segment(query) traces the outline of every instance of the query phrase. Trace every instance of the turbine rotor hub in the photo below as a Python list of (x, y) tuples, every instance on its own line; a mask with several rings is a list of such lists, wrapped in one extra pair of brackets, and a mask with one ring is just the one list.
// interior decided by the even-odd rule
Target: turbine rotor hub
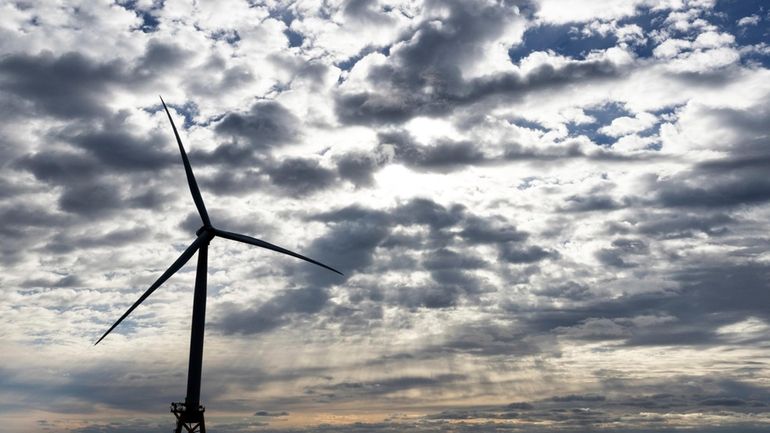
[(201, 227), (196, 231), (196, 236), (199, 236), (204, 233), (213, 231), (211, 226), (207, 226), (205, 225)]

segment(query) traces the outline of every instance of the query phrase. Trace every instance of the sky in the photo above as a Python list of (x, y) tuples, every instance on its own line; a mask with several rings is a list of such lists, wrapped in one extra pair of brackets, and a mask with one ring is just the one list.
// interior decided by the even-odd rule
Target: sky
[(343, 271), (343, 277), (286, 256), (217, 238), (211, 242), (202, 395), (209, 431), (299, 433), (758, 432), (770, 429), (770, 234), (770, 5), (759, 0), (331, 0), (190, 2), (167, 0), (0, 2), (0, 432), (132, 433), (170, 431), (174, 422), (168, 403), (184, 400), (195, 259), (173, 276), (97, 347), (92, 344), (190, 244), (200, 226), (173, 135), (158, 96), (163, 95), (179, 127), (213, 224), (298, 251)]

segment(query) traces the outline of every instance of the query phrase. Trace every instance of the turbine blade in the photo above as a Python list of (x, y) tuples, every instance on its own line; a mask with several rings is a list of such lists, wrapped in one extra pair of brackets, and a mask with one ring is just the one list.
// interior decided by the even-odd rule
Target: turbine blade
[(196, 252), (203, 241), (203, 237), (198, 237), (180, 256), (142, 295), (98, 340), (94, 345), (96, 345), (101, 341), (115, 328), (136, 308), (162, 284), (185, 264), (192, 256)]
[(307, 257), (283, 248), (255, 238), (240, 234), (225, 231), (217, 229), (214, 230), (215, 235), (228, 239), (245, 243), (268, 249), (294, 257), (314, 264), (332, 271), (340, 275), (344, 275), (339, 271), (322, 263)]
[(161, 101), (172, 127), (180, 151), (184, 166), (189, 187), (199, 214), (205, 226), (212, 226), (195, 178), (187, 155), (184, 149), (182, 142), (170, 113), (161, 96)]

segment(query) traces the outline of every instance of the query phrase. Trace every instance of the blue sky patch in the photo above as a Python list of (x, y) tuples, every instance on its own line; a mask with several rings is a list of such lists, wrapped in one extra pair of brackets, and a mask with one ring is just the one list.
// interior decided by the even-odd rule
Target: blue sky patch
[(515, 64), (533, 52), (551, 50), (558, 54), (574, 58), (583, 58), (593, 50), (603, 50), (615, 46), (617, 42), (615, 35), (609, 34), (605, 36), (594, 33), (588, 35), (582, 34), (581, 30), (586, 26), (571, 24), (564, 25), (540, 25), (529, 29), (524, 33), (523, 43), (509, 49), (508, 56)]
[(599, 129), (610, 124), (615, 119), (619, 117), (633, 117), (634, 115), (624, 108), (623, 105), (616, 102), (609, 102), (598, 106), (584, 109), (585, 114), (594, 118), (595, 122), (579, 124), (572, 123), (568, 124), (569, 135), (574, 136), (584, 135), (600, 146), (608, 146), (615, 142), (616, 138), (611, 137), (599, 132)]
[(137, 8), (137, 0), (130, 0), (122, 2), (118, 2), (118, 4), (127, 10), (134, 12), (143, 21), (139, 29), (145, 33), (151, 33), (156, 31), (160, 23), (159, 19), (151, 13), (156, 9), (162, 9), (164, 5), (163, 1), (149, 9), (145, 10), (146, 9)]
[[(766, 1), (754, 0), (723, 0), (718, 2), (709, 18), (710, 21), (719, 26), (721, 30), (732, 34), (738, 46), (749, 46), (767, 43), (770, 39), (770, 3)], [(758, 63), (765, 67), (770, 66), (770, 55), (754, 52), (747, 52), (742, 55), (742, 62)]]
[(304, 38), (302, 34), (298, 32), (294, 31), (289, 28), (287, 28), (284, 33), (288, 39), (290, 47), (298, 47), (303, 44)]

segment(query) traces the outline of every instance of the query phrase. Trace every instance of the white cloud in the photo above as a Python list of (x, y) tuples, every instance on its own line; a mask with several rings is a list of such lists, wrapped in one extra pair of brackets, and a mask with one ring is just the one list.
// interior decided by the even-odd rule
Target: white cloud
[(694, 48), (716, 48), (731, 45), (735, 41), (735, 37), (728, 33), (720, 33), (712, 31), (708, 31), (698, 35), (693, 44)]
[(760, 16), (756, 14), (752, 14), (754, 15), (747, 16), (740, 19), (737, 23), (740, 26), (751, 26), (756, 25), (758, 24), (760, 20)]
[(667, 65), (673, 72), (689, 72), (702, 73), (725, 67), (737, 63), (740, 59), (740, 55), (737, 50), (730, 48), (717, 48), (709, 50), (692, 52), (675, 59)]
[(692, 46), (692, 43), (690, 41), (679, 39), (667, 39), (660, 44), (653, 50), (653, 54), (659, 58), (671, 58), (675, 57), (685, 50), (689, 50)]
[(620, 18), (633, 15), (637, 7), (645, 2), (642, 0), (613, 0), (601, 2), (589, 1), (547, 0), (540, 0), (540, 7), (537, 13), (538, 18), (548, 23), (561, 24), (572, 22), (579, 22), (590, 21), (598, 19), (607, 20)]
[(649, 113), (641, 112), (643, 113), (638, 113), (633, 117), (628, 117), (624, 116), (613, 119), (610, 125), (600, 128), (598, 132), (614, 137), (619, 137), (633, 133), (641, 132), (650, 128), (658, 122), (657, 117)]

